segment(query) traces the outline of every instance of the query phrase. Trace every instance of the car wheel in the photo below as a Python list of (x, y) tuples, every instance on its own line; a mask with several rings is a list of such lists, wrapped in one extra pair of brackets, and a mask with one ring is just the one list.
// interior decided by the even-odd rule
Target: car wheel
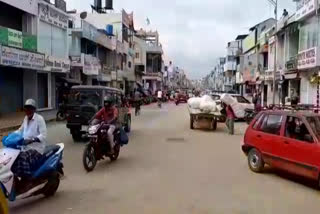
[(253, 172), (257, 173), (261, 173), (263, 171), (264, 167), (265, 164), (261, 153), (256, 149), (254, 148), (250, 150), (248, 154), (248, 163), (249, 167)]

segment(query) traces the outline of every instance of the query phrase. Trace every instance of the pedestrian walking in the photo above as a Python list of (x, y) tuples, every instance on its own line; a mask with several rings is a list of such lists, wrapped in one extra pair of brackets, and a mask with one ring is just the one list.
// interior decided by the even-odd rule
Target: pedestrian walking
[(228, 131), (230, 135), (234, 135), (234, 122), (236, 117), (232, 108), (230, 105), (227, 105), (226, 110), (227, 116), (226, 125), (228, 129)]

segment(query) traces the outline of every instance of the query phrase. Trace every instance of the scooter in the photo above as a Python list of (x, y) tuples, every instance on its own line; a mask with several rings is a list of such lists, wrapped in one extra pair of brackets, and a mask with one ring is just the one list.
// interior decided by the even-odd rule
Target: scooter
[(57, 190), (59, 186), (61, 177), (64, 175), (63, 168), (62, 158), (64, 149), (64, 143), (50, 146), (46, 147), (42, 158), (39, 162), (39, 167), (35, 170), (30, 179), (27, 180), (21, 179), (14, 175), (11, 169), (14, 163), (19, 155), (21, 151), (18, 149), (8, 148), (4, 148), (0, 150), (0, 185), (4, 194), (10, 201), (14, 201), (42, 194), (47, 197), (54, 195)]
[[(88, 130), (88, 137), (90, 140), (88, 144), (85, 147), (83, 154), (83, 165), (86, 171), (89, 172), (93, 171), (98, 161), (102, 160), (106, 157), (110, 158), (111, 161), (115, 161), (118, 159), (120, 152), (120, 148), (126, 144), (127, 144), (129, 140), (124, 132), (124, 128), (116, 129), (114, 132), (114, 141), (115, 145), (113, 154), (110, 153), (110, 144), (108, 138), (108, 130), (110, 126), (102, 121), (95, 119), (93, 119), (90, 123)], [(124, 136), (127, 138), (125, 139), (120, 136)]]

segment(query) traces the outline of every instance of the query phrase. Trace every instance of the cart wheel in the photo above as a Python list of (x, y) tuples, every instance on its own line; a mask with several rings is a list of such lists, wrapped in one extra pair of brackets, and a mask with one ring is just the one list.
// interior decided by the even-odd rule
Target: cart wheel
[(190, 129), (194, 129), (194, 119), (192, 115), (190, 115)]
[(213, 126), (213, 131), (216, 131), (217, 127), (217, 120), (215, 118), (213, 121), (212, 128)]

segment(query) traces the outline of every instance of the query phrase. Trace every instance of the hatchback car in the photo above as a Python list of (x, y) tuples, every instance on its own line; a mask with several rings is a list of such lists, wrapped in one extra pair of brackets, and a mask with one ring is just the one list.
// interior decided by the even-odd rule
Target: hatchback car
[(288, 172), (296, 174), (316, 180), (320, 183), (319, 177), (320, 173), (320, 116), (316, 114), (303, 112), (269, 111), (259, 113), (251, 123), (246, 131), (242, 148), (243, 152), (247, 155), (249, 168), (254, 172), (258, 173), (263, 171), (265, 164), (284, 170)]

